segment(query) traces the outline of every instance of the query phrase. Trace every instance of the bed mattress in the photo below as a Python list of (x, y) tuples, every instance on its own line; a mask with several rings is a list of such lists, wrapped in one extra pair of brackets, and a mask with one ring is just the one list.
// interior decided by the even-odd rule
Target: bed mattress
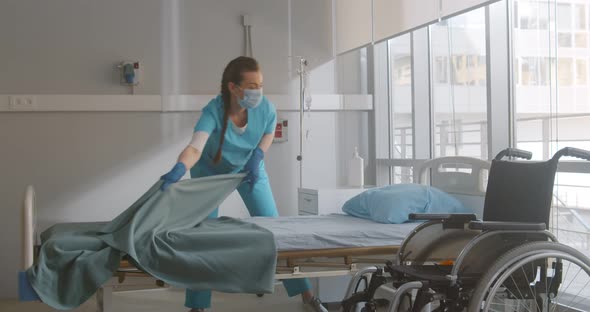
[[(383, 224), (368, 220), (341, 214), (333, 214), (322, 216), (296, 216), (275, 218), (271, 217), (255, 217), (242, 219), (243, 221), (253, 223), (269, 230), (274, 234), (275, 242), (278, 251), (309, 250), (340, 248), (389, 246), (400, 246), (404, 239), (419, 223), (389, 224)], [(87, 223), (68, 223), (56, 224), (44, 233), (44, 237), (67, 232), (83, 230), (88, 231), (98, 231), (108, 222), (89, 222)]]
[(341, 214), (333, 214), (322, 216), (298, 216), (274, 218), (260, 217), (246, 218), (241, 220), (256, 224), (273, 232), (277, 248), (280, 251), (325, 249), (338, 248), (390, 246), (399, 246), (412, 230), (421, 223), (387, 224), (383, 224), (368, 220)]

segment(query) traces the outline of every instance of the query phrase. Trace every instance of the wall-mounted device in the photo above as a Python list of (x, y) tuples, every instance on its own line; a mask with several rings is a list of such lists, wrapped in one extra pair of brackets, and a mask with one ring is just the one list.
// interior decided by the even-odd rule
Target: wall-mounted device
[(139, 84), (140, 80), (140, 71), (141, 73), (140, 63), (136, 61), (122, 61), (118, 66), (120, 73), (120, 83), (123, 85), (134, 86)]
[(274, 143), (287, 142), (288, 140), (288, 120), (281, 119), (277, 119), (277, 121), (275, 131), (275, 136), (273, 140)]
[(244, 56), (253, 57), (252, 44), (251, 30), (252, 26), (252, 18), (248, 15), (242, 15), (242, 21), (244, 28), (245, 43), (244, 48)]

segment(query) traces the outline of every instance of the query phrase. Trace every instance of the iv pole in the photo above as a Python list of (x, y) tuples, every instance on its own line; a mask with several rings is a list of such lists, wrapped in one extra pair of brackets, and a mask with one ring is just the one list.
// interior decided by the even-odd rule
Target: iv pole
[(304, 83), (306, 74), (305, 68), (307, 65), (307, 61), (304, 57), (299, 57), (299, 68), (298, 72), (300, 83), (300, 128), (300, 145), (299, 154), (297, 157), (297, 161), (299, 161), (299, 187), (302, 188), (303, 184), (303, 156), (302, 158), (303, 150), (303, 122), (305, 95), (306, 91), (306, 87)]

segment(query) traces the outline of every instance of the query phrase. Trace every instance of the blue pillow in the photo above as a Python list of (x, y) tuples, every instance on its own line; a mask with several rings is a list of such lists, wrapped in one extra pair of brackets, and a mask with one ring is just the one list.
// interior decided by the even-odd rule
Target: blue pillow
[(342, 210), (346, 213), (353, 216), (372, 220), (381, 223), (403, 223), (409, 221), (408, 216), (411, 213), (473, 213), (470, 209), (464, 207), (462, 203), (450, 195), (434, 187), (417, 184), (398, 184), (383, 187), (370, 189), (350, 199), (343, 205)]

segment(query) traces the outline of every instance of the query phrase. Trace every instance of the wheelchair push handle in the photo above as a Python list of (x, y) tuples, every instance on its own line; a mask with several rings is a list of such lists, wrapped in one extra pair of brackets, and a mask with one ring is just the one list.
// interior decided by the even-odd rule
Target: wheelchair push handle
[(565, 147), (557, 152), (554, 156), (553, 158), (559, 159), (560, 157), (564, 156), (568, 156), (586, 160), (590, 161), (590, 151), (589, 151), (582, 149), (570, 147)]
[(524, 159), (529, 160), (532, 158), (532, 152), (515, 148), (506, 148), (497, 154), (495, 158), (496, 160), (500, 160), (505, 157), (512, 157)]

